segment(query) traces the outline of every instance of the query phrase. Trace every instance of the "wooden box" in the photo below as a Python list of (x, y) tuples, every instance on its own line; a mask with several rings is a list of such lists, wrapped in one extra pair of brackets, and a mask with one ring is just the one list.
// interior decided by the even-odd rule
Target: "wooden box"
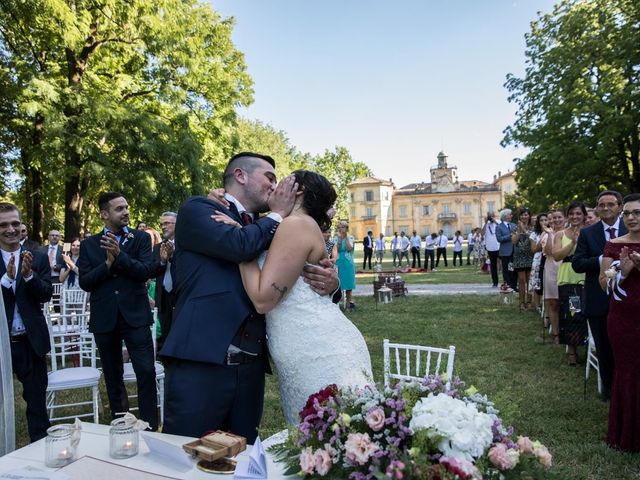
[(212, 462), (224, 457), (234, 457), (246, 449), (246, 438), (226, 432), (220, 431), (215, 431), (199, 439), (183, 445), (183, 449), (190, 455), (195, 458)]

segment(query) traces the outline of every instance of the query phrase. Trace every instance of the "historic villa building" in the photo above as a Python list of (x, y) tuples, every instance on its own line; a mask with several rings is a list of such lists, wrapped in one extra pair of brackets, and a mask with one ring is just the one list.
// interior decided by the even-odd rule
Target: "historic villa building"
[(459, 180), (456, 167), (448, 165), (446, 153), (440, 152), (437, 157), (438, 161), (437, 165), (430, 168), (430, 182), (409, 184), (397, 190), (392, 182), (372, 176), (359, 179), (348, 185), (348, 205), (350, 229), (352, 235), (359, 240), (365, 236), (367, 231), (371, 230), (376, 238), (380, 232), (389, 238), (395, 232), (405, 231), (409, 236), (415, 229), (422, 237), (442, 229), (451, 238), (457, 229), (466, 235), (474, 228), (483, 225), (487, 212), (500, 210), (504, 204), (504, 194), (516, 192), (515, 171), (496, 175), (492, 184), (476, 180)]

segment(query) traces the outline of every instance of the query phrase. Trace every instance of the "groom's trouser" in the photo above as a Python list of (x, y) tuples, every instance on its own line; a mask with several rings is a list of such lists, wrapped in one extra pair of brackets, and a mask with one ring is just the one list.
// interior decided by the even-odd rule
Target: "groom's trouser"
[(165, 421), (163, 429), (164, 433), (194, 437), (200, 437), (209, 431), (221, 429), (246, 437), (249, 444), (254, 444), (263, 409), (265, 364), (266, 357), (262, 355), (250, 362), (237, 365), (221, 365), (176, 359), (172, 359), (167, 366), (165, 397)]

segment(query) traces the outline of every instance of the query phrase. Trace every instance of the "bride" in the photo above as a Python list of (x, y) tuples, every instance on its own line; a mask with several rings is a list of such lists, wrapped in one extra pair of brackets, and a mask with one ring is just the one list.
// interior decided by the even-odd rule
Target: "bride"
[[(265, 313), (269, 352), (275, 365), (279, 380), (282, 407), (288, 424), (296, 424), (300, 422), (299, 414), (310, 395), (330, 384), (341, 386), (361, 387), (373, 382), (370, 357), (364, 338), (359, 331), (342, 313), (329, 296), (319, 296), (303, 281), (301, 274), (306, 263), (316, 264), (327, 255), (321, 229), (329, 227), (331, 220), (327, 213), (332, 207), (337, 197), (335, 190), (325, 177), (311, 171), (300, 170), (293, 172), (299, 188), (292, 213), (284, 219), (277, 229), (269, 250), (255, 261), (239, 264), (245, 290), (259, 313)], [(240, 225), (222, 214), (217, 214), (215, 220)]]

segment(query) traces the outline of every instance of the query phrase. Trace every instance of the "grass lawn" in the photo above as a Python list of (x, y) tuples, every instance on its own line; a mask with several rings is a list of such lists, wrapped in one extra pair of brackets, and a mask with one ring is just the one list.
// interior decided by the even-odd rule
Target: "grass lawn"
[[(572, 479), (640, 479), (640, 455), (623, 454), (608, 448), (605, 443), (608, 406), (598, 399), (595, 378), (591, 377), (585, 398), (583, 394), (584, 362), (575, 369), (566, 365), (564, 349), (543, 342), (540, 317), (531, 312), (518, 314), (514, 305), (500, 305), (495, 296), (468, 296), (429, 297), (416, 296), (377, 308), (372, 298), (359, 298), (358, 309), (348, 315), (364, 334), (371, 354), (375, 379), (382, 379), (382, 342), (385, 337), (393, 341), (436, 346), (456, 345), (455, 373), (469, 385), (473, 385), (495, 402), (506, 424), (512, 424), (518, 433), (540, 440), (550, 448), (559, 478)], [(284, 419), (279, 405), (277, 377), (271, 375), (267, 380), (266, 402), (261, 429), (262, 439), (284, 427)], [(18, 446), (24, 446), (27, 440), (23, 401), (19, 398), (17, 412)], [(579, 353), (584, 361), (584, 348)], [(103, 391), (102, 398), (106, 404), (106, 395)]]

